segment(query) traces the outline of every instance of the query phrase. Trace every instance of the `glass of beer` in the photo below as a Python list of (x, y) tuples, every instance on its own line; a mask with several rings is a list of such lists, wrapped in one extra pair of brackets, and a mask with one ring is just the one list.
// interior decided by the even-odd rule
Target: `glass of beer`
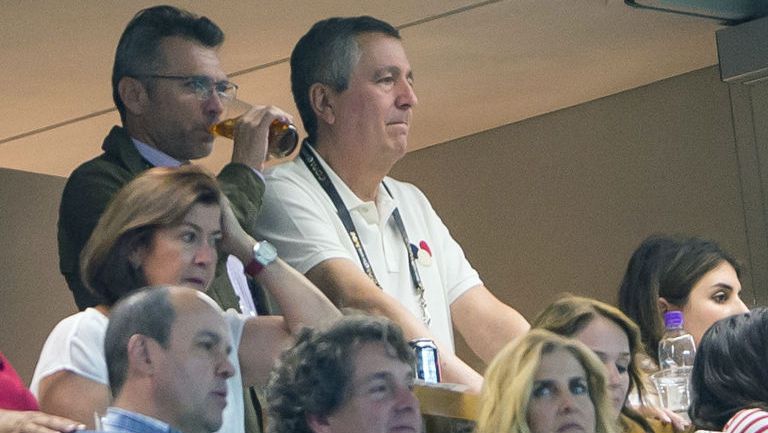
[[(265, 161), (265, 168), (271, 166), (294, 159), (299, 151), (299, 137), (297, 129), (292, 123), (276, 119), (270, 124), (268, 138), (268, 146), (267, 157)], [(231, 139), (233, 138), (235, 125), (241, 116), (251, 109), (251, 105), (238, 99), (234, 99), (227, 102), (225, 115), (226, 119), (212, 126), (210, 130), (213, 134)]]

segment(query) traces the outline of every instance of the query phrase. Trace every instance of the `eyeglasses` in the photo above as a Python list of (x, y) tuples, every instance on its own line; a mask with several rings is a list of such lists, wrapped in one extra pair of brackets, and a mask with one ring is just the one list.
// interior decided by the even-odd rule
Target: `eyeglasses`
[(196, 96), (199, 100), (203, 101), (207, 100), (212, 96), (214, 89), (221, 100), (227, 102), (235, 99), (238, 87), (236, 84), (226, 80), (219, 81), (215, 81), (209, 77), (205, 76), (184, 76), (168, 75), (146, 74), (132, 76), (135, 78), (142, 78), (163, 79), (184, 81), (184, 86)]

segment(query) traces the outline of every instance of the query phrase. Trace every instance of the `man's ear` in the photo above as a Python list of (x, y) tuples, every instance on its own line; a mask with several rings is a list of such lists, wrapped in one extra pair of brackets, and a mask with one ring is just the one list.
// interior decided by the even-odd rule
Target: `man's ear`
[(129, 368), (136, 371), (140, 371), (146, 375), (152, 374), (154, 370), (154, 364), (150, 346), (153, 341), (149, 337), (139, 334), (134, 334), (129, 338), (127, 348), (128, 364)]
[(336, 114), (334, 109), (336, 92), (327, 85), (320, 83), (315, 83), (309, 87), (309, 99), (310, 105), (318, 120), (322, 119), (326, 124), (334, 124)]
[(331, 433), (331, 427), (327, 416), (323, 416), (310, 414), (305, 415), (307, 424), (311, 430), (315, 433)]
[(134, 115), (139, 115), (143, 113), (148, 100), (147, 90), (144, 84), (136, 78), (123, 76), (118, 83), (118, 93), (127, 111)]

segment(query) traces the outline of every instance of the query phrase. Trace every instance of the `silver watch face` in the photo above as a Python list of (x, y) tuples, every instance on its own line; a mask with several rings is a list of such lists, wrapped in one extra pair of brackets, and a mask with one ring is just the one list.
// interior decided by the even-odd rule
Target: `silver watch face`
[(260, 241), (254, 248), (253, 254), (254, 258), (260, 263), (265, 266), (273, 262), (277, 257), (277, 250), (273, 245), (266, 241)]

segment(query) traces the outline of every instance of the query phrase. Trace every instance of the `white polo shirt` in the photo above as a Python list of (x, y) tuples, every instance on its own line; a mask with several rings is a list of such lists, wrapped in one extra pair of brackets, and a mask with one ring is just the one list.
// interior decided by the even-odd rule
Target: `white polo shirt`
[[(464, 253), (435, 212), (422, 192), (413, 185), (388, 178), (384, 180), (392, 196), (380, 185), (376, 203), (361, 201), (318, 155), (319, 160), (347, 207), (376, 277), (385, 293), (396, 298), (417, 318), (422, 318), (410, 271), (408, 255), (401, 235), (391, 214), (397, 206), (402, 217), (411, 246), (419, 254), (418, 269), (425, 288), (425, 298), (431, 319), (430, 331), (443, 345), (453, 351), (452, 323), (449, 305), (468, 289), (482, 283), (477, 273), (466, 260)], [(257, 222), (256, 233), (276, 246), (280, 257), (300, 272), (305, 273), (323, 261), (334, 258), (349, 259), (363, 270), (355, 249), (333, 203), (301, 159), (277, 166), (265, 174), (267, 186), (263, 201), (262, 211)]]

